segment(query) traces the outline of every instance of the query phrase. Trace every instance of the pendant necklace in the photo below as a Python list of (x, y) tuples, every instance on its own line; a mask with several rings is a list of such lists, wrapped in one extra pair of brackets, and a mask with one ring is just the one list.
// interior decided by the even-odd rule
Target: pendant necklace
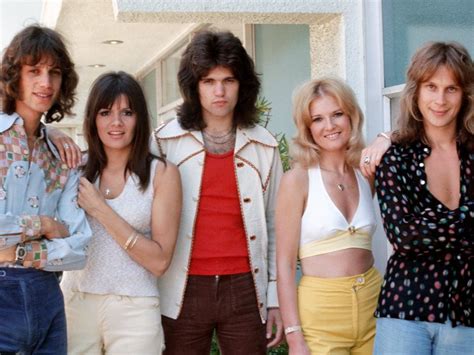
[[(338, 183), (336, 183), (336, 186), (339, 191), (344, 192), (346, 188), (345, 181), (346, 173), (347, 171), (346, 166), (344, 166), (345, 170), (342, 176), (342, 180)], [(338, 176), (339, 174), (335, 171), (334, 171), (324, 168), (320, 166), (320, 170), (321, 169), (327, 172), (334, 174)]]

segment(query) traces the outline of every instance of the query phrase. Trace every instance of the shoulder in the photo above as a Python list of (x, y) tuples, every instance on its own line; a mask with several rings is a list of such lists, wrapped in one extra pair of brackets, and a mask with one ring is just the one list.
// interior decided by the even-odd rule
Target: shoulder
[(280, 187), (284, 189), (288, 189), (290, 191), (306, 191), (308, 186), (308, 169), (304, 168), (300, 166), (295, 166), (290, 170), (284, 173), (282, 177)]
[(176, 138), (180, 137), (189, 133), (189, 131), (182, 128), (177, 118), (174, 118), (163, 123), (154, 130), (154, 134), (157, 139), (169, 139)]
[(160, 159), (154, 158), (152, 162), (152, 166), (154, 167), (154, 183), (155, 187), (162, 184), (166, 185), (172, 182), (180, 182), (180, 174), (177, 166), (169, 161), (166, 161), (166, 163)]
[(262, 126), (257, 124), (257, 125), (251, 127), (245, 128), (239, 128), (240, 131), (252, 141), (266, 146), (273, 147), (277, 147), (278, 143), (275, 137), (272, 133)]

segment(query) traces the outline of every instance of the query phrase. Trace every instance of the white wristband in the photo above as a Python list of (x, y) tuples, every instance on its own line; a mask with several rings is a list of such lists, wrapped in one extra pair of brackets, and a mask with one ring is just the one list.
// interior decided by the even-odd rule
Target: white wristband
[(285, 328), (284, 331), (285, 335), (292, 334), (290, 333), (301, 331), (302, 329), (300, 325), (293, 325), (295, 326), (290, 326)]

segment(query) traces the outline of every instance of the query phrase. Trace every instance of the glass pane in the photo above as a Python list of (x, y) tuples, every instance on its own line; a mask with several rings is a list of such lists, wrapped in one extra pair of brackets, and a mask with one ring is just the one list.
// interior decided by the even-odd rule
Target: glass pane
[(419, 46), (428, 41), (457, 41), (466, 46), (472, 55), (474, 51), (474, 1), (470, 0), (382, 0), (383, 22), (384, 56), (385, 87), (401, 84), (405, 82), (405, 74), (407, 66), (412, 55)]
[(179, 68), (180, 59), (183, 52), (187, 43), (183, 43), (183, 45), (169, 56), (162, 61), (162, 105), (164, 106), (177, 100), (181, 97), (177, 80), (177, 76)]

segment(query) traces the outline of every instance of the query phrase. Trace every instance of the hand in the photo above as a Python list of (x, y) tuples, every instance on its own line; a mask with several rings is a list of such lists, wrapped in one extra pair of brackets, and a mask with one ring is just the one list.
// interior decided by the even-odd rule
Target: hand
[(378, 136), (369, 146), (362, 150), (360, 162), (360, 169), (362, 173), (365, 177), (369, 179), (374, 177), (376, 169), (385, 153), (391, 145), (391, 141), (385, 138), (386, 137)]
[(91, 183), (84, 177), (81, 177), (79, 184), (78, 203), (80, 207), (84, 209), (89, 215), (94, 216), (105, 207), (107, 206), (104, 197), (100, 191)]
[(311, 355), (311, 352), (308, 346), (304, 340), (290, 345), (289, 346), (289, 355)]
[[(282, 341), (283, 337), (283, 324), (279, 308), (269, 308), (268, 313), (266, 325), (266, 336), (268, 341), (267, 348), (273, 347), (278, 345)], [(273, 330), (274, 325), (276, 330), (272, 340)]]
[(13, 263), (15, 262), (16, 254), (16, 249), (17, 245), (14, 245), (4, 249), (0, 249), (0, 264), (5, 263)]
[(60, 155), (62, 161), (66, 163), (69, 168), (75, 168), (80, 165), (82, 157), (82, 153), (80, 147), (68, 136), (57, 128), (48, 127), (48, 137), (53, 143), (57, 149)]
[(61, 238), (68, 237), (69, 233), (68, 229), (61, 223), (48, 216), (40, 216), (41, 226), (40, 234), (48, 239)]

